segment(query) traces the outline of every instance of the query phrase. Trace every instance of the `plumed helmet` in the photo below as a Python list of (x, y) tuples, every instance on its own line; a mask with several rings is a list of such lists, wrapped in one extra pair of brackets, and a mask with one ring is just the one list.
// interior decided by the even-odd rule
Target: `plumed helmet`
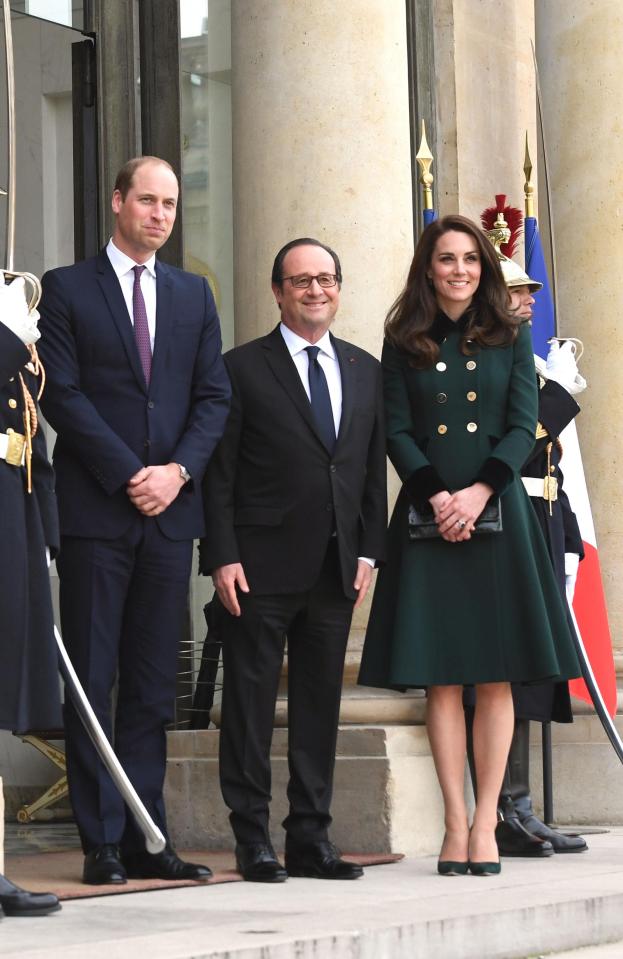
[(542, 289), (542, 283), (531, 278), (517, 262), (509, 257), (514, 253), (518, 237), (521, 233), (523, 217), (519, 209), (506, 205), (506, 195), (496, 195), (496, 205), (485, 210), (481, 215), (481, 220), (485, 233), (493, 244), (499, 259), (506, 284), (509, 288), (522, 287), (528, 287), (532, 293)]

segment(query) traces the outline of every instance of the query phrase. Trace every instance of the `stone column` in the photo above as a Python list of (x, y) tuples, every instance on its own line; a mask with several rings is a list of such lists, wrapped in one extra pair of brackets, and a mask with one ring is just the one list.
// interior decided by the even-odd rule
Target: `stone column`
[(436, 178), (441, 214), (459, 212), (478, 221), (483, 209), (493, 204), (495, 193), (506, 193), (509, 203), (523, 209), (523, 166), (526, 129), (536, 154), (536, 111), (534, 70), (530, 39), (534, 39), (534, 0), (486, 0), (475, 5), (468, 0), (434, 0), (435, 65), (437, 81), (438, 133), (437, 157), (433, 171)]
[[(232, 100), (233, 122), (235, 307), (236, 342), (241, 343), (270, 331), (279, 318), (269, 282), (274, 255), (285, 242), (298, 236), (313, 236), (333, 246), (340, 254), (344, 276), (340, 309), (334, 325), (334, 333), (380, 355), (385, 314), (404, 282), (413, 249), (406, 29), (403, 0), (347, 0), (337, 6), (332, 0), (304, 3), (286, 0), (232, 0)], [(357, 722), (393, 719), (363, 705), (361, 693), (353, 691), (368, 607), (356, 614), (347, 661), (347, 684), (358, 705), (344, 701), (344, 718)], [(400, 702), (399, 714), (405, 719), (404, 702)], [(369, 704), (372, 695), (366, 692), (362, 698)]]
[(623, 205), (623, 93), (619, 55), (623, 42), (623, 9), (617, 0), (603, 0), (598, 4), (587, 4), (579, 0), (550, 0), (536, 5), (537, 47), (549, 159), (558, 274), (559, 321), (562, 334), (581, 338), (586, 349), (580, 365), (589, 385), (580, 399), (582, 410), (577, 422), (596, 531), (618, 673), (623, 670), (623, 597), (619, 588), (623, 571), (623, 490), (620, 479), (623, 462), (623, 379), (620, 372), (623, 353), (619, 274), (620, 240)]
[[(339, 251), (344, 275), (340, 309), (334, 327), (335, 334), (380, 355), (385, 314), (404, 283), (413, 248), (407, 46), (404, 0), (315, 0), (232, 0), (232, 90), (235, 329), (238, 344), (266, 333), (277, 323), (279, 316), (270, 287), (271, 264), (278, 249), (291, 238), (308, 235), (324, 241)], [(433, 850), (438, 841), (440, 804), (429, 748), (422, 722), (422, 699), (360, 689), (355, 686), (368, 607), (355, 616), (347, 659), (342, 721), (359, 724), (342, 728), (338, 742), (333, 837), (346, 850), (394, 849), (413, 853)], [(192, 810), (192, 791), (214, 790), (216, 733), (169, 735), (169, 821), (183, 845), (206, 830)], [(273, 839), (278, 848), (284, 840), (277, 823), (285, 813), (287, 735), (284, 728), (276, 730), (273, 745)], [(287, 700), (280, 698), (275, 725), (287, 724)], [(221, 831), (224, 815), (210, 822), (213, 834)]]
[(317, 0), (313, 3), (287, 0), (232, 0), (232, 99), (233, 119), (236, 336), (238, 343), (268, 332), (279, 318), (270, 289), (270, 272), (275, 252), (291, 238), (308, 235), (326, 241), (338, 251), (343, 264), (344, 286), (334, 332), (379, 355), (384, 316), (405, 278), (412, 251), (410, 152), (405, 17), (403, 0)]

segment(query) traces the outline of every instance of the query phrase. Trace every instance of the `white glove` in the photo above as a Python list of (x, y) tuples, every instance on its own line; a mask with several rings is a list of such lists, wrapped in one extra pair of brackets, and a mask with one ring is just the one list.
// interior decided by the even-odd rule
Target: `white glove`
[(4, 283), (4, 276), (0, 270), (0, 321), (8, 328), (26, 345), (36, 343), (40, 336), (37, 324), (40, 317), (37, 310), (28, 311), (28, 305), (25, 294), (25, 282), (23, 277), (17, 277), (9, 286)]
[(545, 377), (556, 382), (572, 395), (576, 395), (586, 388), (586, 380), (579, 374), (575, 357), (575, 346), (573, 342), (567, 340), (561, 344), (556, 340), (552, 340), (546, 363)]
[(573, 602), (579, 564), (579, 555), (576, 553), (565, 553), (565, 586), (568, 605), (571, 606)]

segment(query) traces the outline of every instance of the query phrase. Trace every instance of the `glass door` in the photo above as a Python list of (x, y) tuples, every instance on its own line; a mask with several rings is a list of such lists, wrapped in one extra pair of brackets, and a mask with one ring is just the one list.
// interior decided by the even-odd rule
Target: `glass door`
[[(73, 163), (72, 44), (82, 36), (78, 30), (20, 12), (18, 6), (25, 10), (40, 9), (32, 0), (23, 0), (12, 12), (13, 43), (15, 68), (16, 150), (16, 206), (15, 269), (28, 271), (40, 276), (46, 269), (74, 262), (74, 176)], [(6, 189), (7, 175), (6, 137), (7, 133), (6, 85), (4, 37), (3, 30), (0, 42), (0, 142), (4, 146), (0, 153), (0, 185)], [(0, 197), (0, 262), (6, 262), (6, 197)], [(49, 9), (62, 6), (53, 1), (45, 6)]]

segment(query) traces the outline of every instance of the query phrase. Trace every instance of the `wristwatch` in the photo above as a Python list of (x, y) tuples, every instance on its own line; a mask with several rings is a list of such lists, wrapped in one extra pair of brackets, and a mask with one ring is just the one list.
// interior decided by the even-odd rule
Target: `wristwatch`
[(191, 476), (188, 471), (183, 465), (178, 463), (178, 467), (180, 472), (180, 476), (185, 484), (191, 480)]

